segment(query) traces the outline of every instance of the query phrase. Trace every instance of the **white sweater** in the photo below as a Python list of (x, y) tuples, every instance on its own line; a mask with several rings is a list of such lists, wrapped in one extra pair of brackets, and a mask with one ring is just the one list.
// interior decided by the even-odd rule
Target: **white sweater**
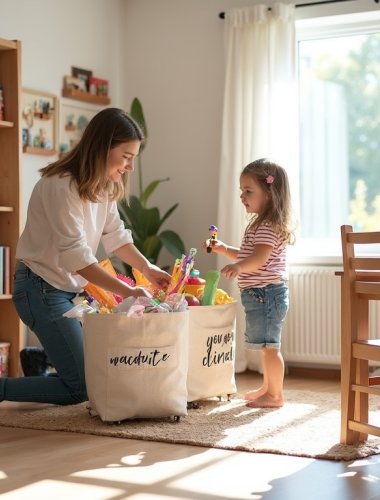
[(125, 244), (133, 243), (131, 231), (126, 229), (119, 215), (116, 202), (107, 200), (96, 203), (81, 200), (79, 196), (75, 181), (70, 182), (71, 177), (52, 176), (41, 178), (34, 187), (29, 203), (25, 228), (18, 243), (16, 251), (16, 258), (24, 262), (31, 270), (53, 286), (61, 290), (72, 292), (80, 292), (87, 281), (75, 272), (98, 261), (95, 255), (101, 240), (107, 255)]

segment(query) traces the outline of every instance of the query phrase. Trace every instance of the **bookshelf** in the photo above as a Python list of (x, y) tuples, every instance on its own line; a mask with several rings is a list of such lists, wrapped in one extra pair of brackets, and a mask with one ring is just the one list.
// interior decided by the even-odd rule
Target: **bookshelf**
[[(0, 246), (10, 247), (10, 274), (13, 273), (15, 262), (15, 251), (20, 232), (20, 177), (21, 155), (20, 107), (21, 85), (21, 42), (0, 38), (0, 84), (3, 88), (4, 104), (4, 118), (0, 123)], [(22, 325), (12, 301), (10, 293), (0, 293), (0, 342), (10, 342), (8, 373), (10, 377), (20, 375), (19, 362), (19, 352), (22, 347)]]

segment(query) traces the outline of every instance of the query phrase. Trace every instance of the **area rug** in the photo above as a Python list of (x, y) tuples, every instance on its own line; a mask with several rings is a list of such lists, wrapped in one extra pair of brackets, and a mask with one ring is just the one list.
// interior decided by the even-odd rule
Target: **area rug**
[[(341, 396), (337, 393), (285, 390), (286, 404), (280, 409), (254, 409), (246, 407), (244, 400), (236, 398), (229, 401), (214, 399), (201, 401), (198, 408), (188, 409), (188, 415), (181, 417), (178, 423), (169, 418), (153, 419), (135, 419), (116, 424), (103, 423), (98, 416), (89, 414), (88, 403), (70, 406), (36, 405), (34, 409), (24, 410), (18, 409), (1, 412), (0, 406), (0, 426), (14, 427), (55, 431), (64, 431), (122, 438), (154, 441), (249, 452), (271, 453), (316, 458), (347, 461), (380, 453), (380, 438), (371, 437), (364, 443), (354, 446), (339, 444), (340, 413), (339, 408)], [(380, 411), (380, 404), (374, 407), (370, 418), (378, 418)]]

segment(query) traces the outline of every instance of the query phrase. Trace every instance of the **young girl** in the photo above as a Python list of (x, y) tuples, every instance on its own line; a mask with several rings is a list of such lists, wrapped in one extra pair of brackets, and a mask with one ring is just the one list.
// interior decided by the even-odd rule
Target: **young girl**
[(246, 393), (245, 398), (249, 407), (280, 407), (284, 404), (283, 394), (284, 362), (280, 351), (282, 326), (289, 306), (286, 267), (286, 246), (294, 241), (291, 226), (290, 192), (286, 171), (280, 166), (266, 159), (259, 159), (244, 167), (240, 177), (241, 200), (248, 214), (252, 214), (240, 248), (231, 247), (218, 240), (212, 242), (212, 251), (222, 254), (235, 263), (227, 265), (221, 270), (221, 274), (227, 278), (237, 278), (243, 306), (246, 314), (246, 348), (251, 349), (260, 349), (263, 373), (263, 382), (261, 388)]
[(29, 203), (26, 225), (18, 243), (16, 254), (18, 261), (15, 274), (13, 300), (20, 318), (37, 336), (56, 371), (55, 376), (34, 376), (19, 378), (0, 378), (0, 400), (71, 404), (82, 402), (87, 399), (84, 372), (83, 340), (81, 323), (77, 319), (62, 317), (64, 313), (73, 307), (73, 300), (88, 281), (123, 297), (134, 296), (150, 296), (143, 287), (132, 288), (102, 269), (95, 256), (100, 241), (108, 254), (113, 253), (125, 262), (138, 269), (152, 282), (161, 287), (169, 283), (170, 276), (147, 260), (134, 246), (131, 232), (125, 229), (118, 212), (117, 201), (123, 194), (129, 173), (134, 170), (134, 162), (144, 137), (139, 127), (130, 116), (120, 109), (108, 108), (98, 113), (87, 126), (79, 143), (66, 156), (41, 170), (42, 176), (35, 186)]

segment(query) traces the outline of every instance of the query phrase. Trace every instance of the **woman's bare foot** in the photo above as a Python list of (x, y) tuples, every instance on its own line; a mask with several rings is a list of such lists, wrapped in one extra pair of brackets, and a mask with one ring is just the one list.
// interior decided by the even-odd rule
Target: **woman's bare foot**
[(266, 393), (254, 399), (249, 401), (246, 405), (247, 407), (254, 408), (279, 408), (283, 406), (284, 405), (284, 401), (282, 396), (278, 397), (274, 397), (270, 395)]
[(250, 401), (254, 400), (263, 395), (266, 393), (266, 389), (264, 387), (260, 387), (259, 389), (249, 391), (245, 393), (244, 398), (245, 400)]

